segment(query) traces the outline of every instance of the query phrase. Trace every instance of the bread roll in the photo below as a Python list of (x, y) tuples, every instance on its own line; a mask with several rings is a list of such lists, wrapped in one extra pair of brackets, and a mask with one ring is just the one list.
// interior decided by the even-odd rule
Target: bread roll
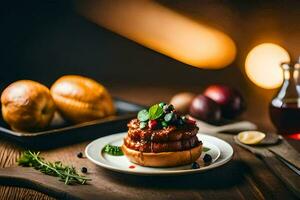
[(114, 114), (115, 110), (113, 102), (111, 97), (106, 88), (99, 83), (91, 79), (82, 76), (74, 75), (67, 75), (60, 78), (52, 85), (51, 90), (51, 94), (59, 111), (64, 118), (68, 120), (73, 122), (78, 123), (89, 121), (101, 118)]
[(20, 80), (9, 85), (3, 92), (1, 96), (2, 111), (3, 119), (10, 125), (12, 129), (18, 131), (29, 132), (41, 130), (47, 127), (50, 123), (54, 114), (55, 110), (55, 105), (48, 88), (41, 84), (30, 80)]
[(122, 147), (122, 151), (130, 161), (137, 164), (142, 166), (155, 167), (170, 167), (183, 165), (190, 164), (195, 161), (200, 157), (202, 150), (202, 144), (198, 145), (198, 146), (188, 150), (171, 152), (151, 153), (145, 153), (127, 148), (123, 143)]

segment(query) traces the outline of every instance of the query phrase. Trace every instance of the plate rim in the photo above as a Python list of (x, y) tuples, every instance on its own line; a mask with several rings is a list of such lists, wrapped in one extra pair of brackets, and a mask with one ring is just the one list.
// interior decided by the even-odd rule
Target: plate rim
[[(217, 137), (210, 135), (202, 133), (197, 133), (197, 135), (208, 137), (218, 140), (224, 143), (229, 147), (231, 152), (230, 155), (223, 160), (219, 162), (217, 161), (221, 158), (220, 157), (212, 164), (208, 166), (197, 169), (189, 169), (174, 171), (157, 171), (149, 172), (151, 171), (143, 172), (131, 170), (124, 170), (120, 168), (103, 163), (96, 160), (89, 155), (88, 151), (95, 142), (106, 137), (109, 137), (121, 135), (124, 135), (128, 132), (120, 132), (118, 133), (117, 133), (102, 137), (96, 139), (92, 141), (86, 146), (85, 150), (85, 154), (88, 159), (89, 160), (93, 163), (105, 169), (121, 173), (128, 174), (141, 175), (145, 176), (158, 175), (162, 176), (167, 175), (180, 175), (196, 173), (200, 173), (217, 168), (224, 165), (229, 162), (233, 158), (234, 152), (233, 147), (226, 141)], [(221, 149), (219, 149), (221, 153), (222, 156), (222, 152)]]

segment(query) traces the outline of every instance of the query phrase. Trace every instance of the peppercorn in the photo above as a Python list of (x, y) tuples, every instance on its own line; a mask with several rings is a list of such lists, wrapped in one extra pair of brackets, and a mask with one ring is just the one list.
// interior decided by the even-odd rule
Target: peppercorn
[(77, 155), (78, 158), (82, 158), (83, 157), (83, 153), (81, 152), (80, 151)]
[(81, 170), (82, 173), (87, 173), (87, 168), (86, 167), (82, 167)]

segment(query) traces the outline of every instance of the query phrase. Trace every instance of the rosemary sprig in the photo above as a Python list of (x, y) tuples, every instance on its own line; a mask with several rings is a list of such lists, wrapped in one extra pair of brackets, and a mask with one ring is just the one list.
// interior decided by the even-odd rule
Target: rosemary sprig
[(84, 176), (78, 174), (76, 170), (73, 166), (69, 166), (63, 165), (60, 161), (54, 162), (55, 163), (45, 161), (44, 158), (40, 157), (40, 152), (25, 151), (18, 160), (18, 164), (22, 166), (33, 167), (38, 170), (45, 174), (52, 176), (59, 177), (59, 180), (64, 182), (66, 185), (75, 184), (86, 184), (86, 182), (92, 180)]

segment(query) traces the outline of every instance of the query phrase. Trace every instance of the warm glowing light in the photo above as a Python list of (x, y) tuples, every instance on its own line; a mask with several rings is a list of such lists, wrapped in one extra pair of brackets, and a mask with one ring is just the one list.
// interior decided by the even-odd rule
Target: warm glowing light
[(203, 24), (198, 23), (174, 11), (163, 6), (156, 2), (147, 0), (103, 0), (99, 1), (88, 0), (84, 1), (79, 1), (79, 11), (86, 17), (96, 23), (121, 35), (138, 43), (168, 56), (187, 64), (198, 67), (204, 68), (215, 69), (224, 67), (228, 65), (234, 60), (236, 53), (236, 48), (234, 43), (231, 38), (222, 32)]
[(250, 80), (259, 86), (267, 89), (271, 89), (279, 87), (283, 81), (283, 73), (280, 67), (281, 62), (290, 62), (290, 57), (287, 51), (283, 48), (278, 45), (270, 43), (264, 43), (257, 46), (250, 51), (246, 57), (245, 66), (246, 73)]

